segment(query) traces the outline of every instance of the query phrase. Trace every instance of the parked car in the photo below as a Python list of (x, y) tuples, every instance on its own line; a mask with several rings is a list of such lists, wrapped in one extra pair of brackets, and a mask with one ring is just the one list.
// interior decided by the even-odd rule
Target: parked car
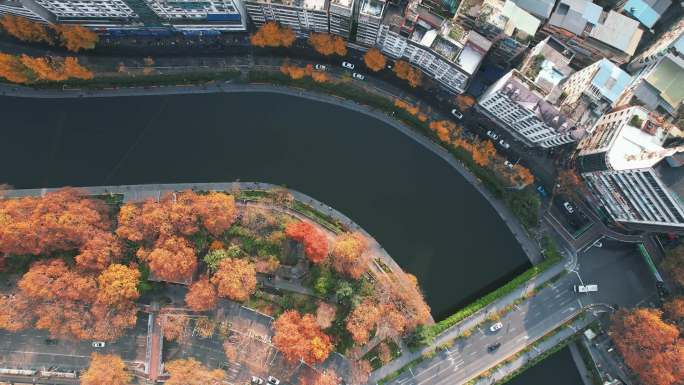
[(501, 345), (501, 343), (496, 343), (491, 345), (490, 344), (487, 348), (487, 351), (491, 353), (492, 352), (496, 351)]
[(276, 385), (280, 384), (280, 380), (272, 376), (269, 376), (268, 379), (268, 384)]
[(513, 168), (513, 164), (510, 161), (506, 160), (504, 162), (504, 166), (505, 166), (511, 169)]
[(105, 347), (105, 342), (99, 341), (96, 341), (92, 342), (92, 347), (97, 348), (101, 348)]
[(499, 330), (503, 327), (503, 324), (500, 322), (498, 322), (494, 324), (488, 329), (492, 332), (495, 332)]
[(499, 137), (497, 133), (491, 130), (488, 130), (486, 133), (488, 137), (489, 137), (494, 140), (497, 140)]
[(506, 149), (510, 148), (510, 144), (506, 142), (502, 139), (499, 143), (502, 147)]
[(344, 61), (342, 63), (342, 67), (353, 70), (355, 68), (354, 64)]
[(457, 109), (452, 109), (451, 112), (451, 114), (459, 120), (463, 118), (463, 116), (461, 112)]
[(567, 212), (571, 214), (575, 212), (574, 207), (567, 201), (563, 203), (563, 205)]
[(598, 285), (594, 284), (591, 284), (587, 285), (574, 285), (573, 288), (574, 292), (579, 293), (598, 292)]
[(365, 76), (361, 74), (355, 72), (352, 74), (353, 78), (360, 80), (364, 80), (365, 78)]
[(259, 385), (264, 384), (264, 380), (259, 377), (253, 376), (251, 378), (251, 383), (257, 385)]
[(538, 185), (536, 189), (540, 196), (544, 197), (548, 196), (548, 193), (542, 185)]
[(314, 67), (317, 70), (321, 71), (325, 71), (327, 70), (327, 66), (325, 65), (319, 64), (315, 64)]
[(45, 344), (48, 345), (57, 345), (58, 341), (54, 339), (45, 339)]

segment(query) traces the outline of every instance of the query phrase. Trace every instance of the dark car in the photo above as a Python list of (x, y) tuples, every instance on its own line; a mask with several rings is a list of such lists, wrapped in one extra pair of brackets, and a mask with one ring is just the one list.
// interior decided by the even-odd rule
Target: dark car
[(548, 196), (548, 193), (546, 189), (541, 185), (539, 185), (536, 189), (540, 196), (544, 197)]
[(45, 341), (44, 341), (46, 345), (55, 345), (59, 342), (57, 340), (53, 339), (45, 339)]
[(496, 343), (491, 345), (490, 344), (487, 348), (487, 351), (491, 353), (492, 352), (496, 351), (501, 345), (501, 343)]

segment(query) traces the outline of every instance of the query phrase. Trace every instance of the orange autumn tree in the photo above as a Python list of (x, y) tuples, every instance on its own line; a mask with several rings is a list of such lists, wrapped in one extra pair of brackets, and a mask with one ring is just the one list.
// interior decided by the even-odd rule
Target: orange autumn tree
[(50, 254), (56, 251), (76, 250), (83, 246), (92, 236), (108, 230), (110, 225), (106, 206), (102, 201), (83, 197), (79, 191), (74, 189), (62, 189), (57, 191), (48, 193), (41, 197), (29, 197), (0, 200), (0, 253), (19, 254)]
[(221, 192), (211, 192), (205, 195), (198, 196), (196, 204), (200, 219), (205, 229), (211, 234), (217, 237), (230, 228), (235, 220), (237, 212), (234, 197)]
[(378, 322), (381, 316), (380, 308), (376, 302), (369, 298), (366, 298), (357, 306), (353, 310), (347, 317), (346, 322), (346, 327), (355, 343), (360, 344), (365, 344), (369, 340), (371, 332), (375, 329)]
[(622, 309), (613, 315), (610, 330), (611, 337), (626, 363), (645, 385), (666, 385), (681, 384), (684, 379), (684, 352), (681, 347), (684, 343), (676, 326), (667, 323), (662, 320), (662, 311), (654, 309), (638, 308), (630, 311)]
[(68, 78), (72, 78), (86, 80), (92, 79), (94, 76), (92, 72), (88, 69), (79, 63), (78, 59), (74, 57), (66, 57), (63, 64), (62, 71)]
[(333, 268), (338, 272), (347, 275), (352, 278), (356, 279), (360, 278), (362, 274), (366, 272), (368, 268), (368, 259), (364, 254), (368, 246), (368, 242), (364, 235), (360, 233), (343, 233), (335, 239), (331, 253), (331, 259)]
[(363, 57), (365, 65), (370, 69), (375, 72), (377, 72), (385, 68), (386, 63), (386, 59), (384, 55), (376, 48), (371, 48), (365, 53)]
[(531, 185), (535, 180), (534, 176), (529, 169), (519, 164), (513, 165), (511, 180), (512, 182), (517, 183), (523, 186)]
[(347, 53), (347, 49), (345, 40), (339, 36), (326, 33), (311, 33), (308, 40), (309, 44), (318, 52), (326, 56), (334, 54), (341, 56), (345, 56)]
[(328, 75), (324, 72), (319, 71), (316, 71), (312, 72), (311, 77), (316, 83), (325, 83), (329, 81), (329, 79)]
[(221, 385), (226, 376), (225, 372), (219, 369), (211, 370), (208, 369), (198, 361), (193, 358), (187, 359), (180, 359), (164, 363), (165, 370), (169, 373), (169, 377), (164, 383), (168, 385)]
[(165, 314), (161, 323), (164, 339), (171, 341), (183, 342), (188, 337), (188, 329), (190, 318), (184, 314)]
[(262, 25), (255, 34), (251, 35), (250, 40), (251, 44), (260, 47), (290, 47), (296, 39), (295, 33), (290, 28), (282, 27), (277, 23), (269, 21)]
[(191, 285), (188, 292), (185, 297), (185, 301), (189, 308), (195, 311), (205, 311), (215, 308), (217, 301), (217, 294), (216, 289), (205, 275)]
[(29, 71), (21, 62), (17, 56), (1, 53), (0, 54), (0, 76), (11, 82), (20, 84), (30, 82)]
[(465, 111), (469, 109), (474, 105), (476, 101), (474, 97), (470, 95), (464, 94), (460, 94), (455, 97), (455, 100), (458, 106), (461, 111)]
[(434, 131), (438, 138), (442, 141), (447, 143), (450, 141), (451, 135), (456, 129), (456, 125), (450, 121), (444, 120), (439, 121), (433, 121), (429, 123), (429, 128)]
[(34, 22), (26, 18), (12, 15), (5, 15), (0, 18), (0, 27), (10, 35), (22, 41), (29, 42), (45, 42), (50, 44), (54, 43), (46, 27), (42, 24)]
[(313, 372), (308, 374), (302, 377), (300, 381), (300, 385), (338, 385), (340, 381), (339, 376), (331, 369), (327, 369), (322, 372)]
[(236, 301), (246, 301), (252, 293), (256, 290), (256, 271), (254, 265), (250, 262), (244, 259), (226, 258), (219, 263), (217, 271), (211, 278), (211, 283), (216, 284), (218, 295)]
[(359, 360), (352, 363), (350, 379), (350, 385), (362, 385), (367, 382), (369, 377), (372, 370), (371, 364), (366, 360)]
[(140, 295), (137, 288), (140, 277), (140, 273), (138, 269), (118, 264), (111, 264), (97, 277), (98, 287), (97, 301), (110, 306), (117, 306), (120, 304), (135, 301)]
[(325, 234), (308, 222), (298, 221), (300, 222), (290, 222), (285, 229), (286, 236), (303, 244), (305, 254), (310, 261), (314, 263), (321, 263), (326, 259), (328, 252), (328, 241)]
[(281, 315), (274, 323), (274, 328), (275, 334), (272, 340), (274, 345), (280, 350), (288, 361), (296, 361), (300, 359), (309, 364), (314, 364), (323, 362), (328, 356), (333, 348), (330, 337), (322, 331), (311, 314), (300, 315), (299, 311), (293, 310), (288, 310)]
[(663, 309), (668, 319), (681, 325), (684, 321), (684, 297), (679, 296), (671, 299), (663, 305)]
[(157, 278), (161, 280), (175, 282), (189, 280), (197, 267), (197, 260), (194, 249), (186, 239), (178, 236), (170, 236), (165, 238), (161, 238), (155, 243), (155, 247), (149, 253), (143, 249), (139, 250), (138, 255), (142, 260), (148, 262), (151, 273)]
[(26, 329), (32, 326), (34, 321), (34, 318), (31, 311), (32, 301), (26, 296), (20, 293), (9, 296), (0, 296), (0, 329), (3, 329), (13, 333), (22, 330)]
[(121, 258), (123, 254), (123, 247), (120, 241), (114, 234), (107, 232), (97, 232), (89, 239), (85, 243), (81, 248), (79, 253), (75, 258), (76, 264), (83, 269), (96, 270), (103, 270)]
[(88, 369), (81, 375), (80, 379), (81, 385), (129, 385), (133, 376), (126, 371), (126, 366), (120, 356), (111, 354), (103, 355), (96, 353), (92, 353), (91, 360)]
[(667, 271), (677, 285), (684, 288), (684, 244), (681, 244), (673, 249), (668, 251), (664, 260), (662, 264), (663, 268)]
[(93, 49), (99, 40), (98, 36), (96, 33), (89, 29), (79, 25), (71, 25), (55, 24), (50, 27), (59, 34), (62, 45), (70, 51), (77, 52), (84, 49)]
[(59, 63), (55, 60), (44, 57), (32, 57), (23, 54), (19, 57), (21, 62), (28, 70), (30, 70), (38, 80), (57, 81), (62, 81), (67, 79), (67, 77), (63, 72)]
[(305, 77), (307, 75), (306, 68), (296, 66), (285, 63), (280, 67), (280, 71), (284, 74), (295, 80), (301, 79)]
[(413, 67), (407, 62), (403, 60), (397, 60), (393, 69), (394, 72), (397, 77), (404, 80), (407, 80), (410, 86), (414, 88), (419, 86), (422, 82), (422, 72), (419, 70)]

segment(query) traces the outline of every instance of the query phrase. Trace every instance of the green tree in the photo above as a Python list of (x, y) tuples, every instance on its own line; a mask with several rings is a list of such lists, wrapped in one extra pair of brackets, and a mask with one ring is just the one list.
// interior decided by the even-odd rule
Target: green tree
[(215, 272), (218, 268), (218, 266), (222, 260), (231, 257), (230, 253), (224, 249), (215, 249), (217, 250), (212, 250), (208, 253), (207, 253), (203, 259), (207, 265), (210, 271)]

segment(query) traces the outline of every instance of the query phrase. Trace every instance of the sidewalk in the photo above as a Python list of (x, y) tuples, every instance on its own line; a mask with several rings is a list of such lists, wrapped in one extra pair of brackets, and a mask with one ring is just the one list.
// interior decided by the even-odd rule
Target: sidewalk
[(510, 305), (518, 299), (522, 297), (528, 292), (542, 285), (549, 280), (565, 270), (564, 261), (562, 261), (552, 267), (497, 301), (485, 307), (476, 313), (457, 324), (438, 336), (431, 345), (414, 352), (406, 351), (401, 356), (375, 371), (371, 375), (369, 379), (369, 383), (376, 383), (383, 378), (422, 356), (423, 354), (431, 351), (436, 347), (460, 336), (463, 332), (471, 329), (485, 321), (489, 314), (497, 312)]

